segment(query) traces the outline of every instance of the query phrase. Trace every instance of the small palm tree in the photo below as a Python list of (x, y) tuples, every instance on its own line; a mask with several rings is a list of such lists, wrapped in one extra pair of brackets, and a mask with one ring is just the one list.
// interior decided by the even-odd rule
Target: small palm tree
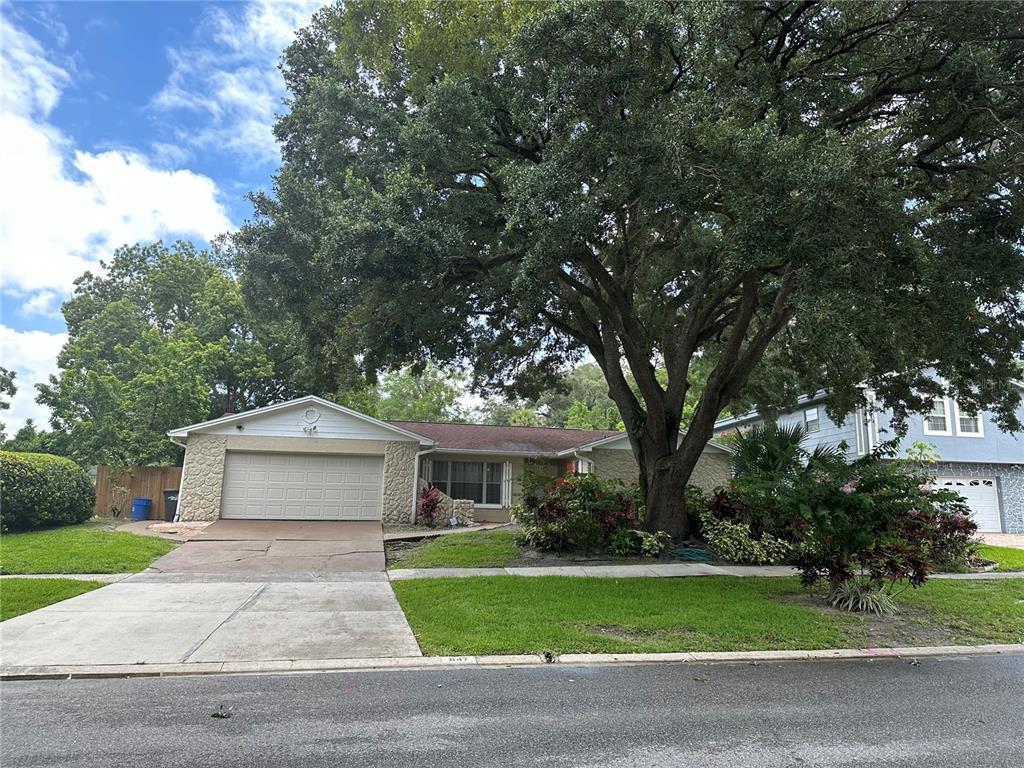
[(827, 466), (843, 459), (843, 452), (838, 446), (820, 445), (809, 452), (802, 446), (808, 435), (803, 425), (798, 423), (786, 426), (772, 422), (764, 425), (758, 425), (745, 432), (739, 432), (727, 439), (734, 451), (731, 461), (733, 473), (737, 477), (756, 475), (767, 475), (789, 477), (797, 475), (809, 465)]

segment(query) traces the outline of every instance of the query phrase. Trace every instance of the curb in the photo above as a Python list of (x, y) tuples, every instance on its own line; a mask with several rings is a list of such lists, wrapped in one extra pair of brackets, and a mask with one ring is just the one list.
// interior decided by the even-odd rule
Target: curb
[(402, 670), (420, 670), (476, 667), (483, 668), (633, 665), (661, 663), (743, 663), (783, 661), (874, 659), (883, 658), (997, 655), (1004, 654), (1024, 654), (1024, 643), (968, 646), (939, 646), (850, 649), (615, 654), (566, 654), (558, 656), (528, 655), (405, 657), (304, 660), (282, 660), (247, 662), (207, 662), (121, 665), (69, 665), (6, 667), (0, 669), (0, 680), (88, 679), (248, 674)]

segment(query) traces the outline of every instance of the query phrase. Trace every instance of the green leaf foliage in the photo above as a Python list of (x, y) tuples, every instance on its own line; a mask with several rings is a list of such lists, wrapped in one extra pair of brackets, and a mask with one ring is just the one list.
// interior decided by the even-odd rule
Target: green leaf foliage
[(56, 436), (43, 437), (33, 432), (17, 436), (12, 447), (38, 439), (57, 441), (62, 452), (85, 464), (172, 464), (180, 461), (182, 451), (165, 436), (169, 429), (275, 402), (303, 393), (313, 379), (302, 338), (290, 320), (266, 317), (245, 305), (239, 285), (217, 253), (197, 250), (185, 242), (168, 247), (158, 244), (117, 249), (102, 275), (87, 273), (77, 280), (73, 296), (63, 306), (69, 337), (58, 358), (59, 372), (39, 388), (38, 401), (51, 408)]
[(95, 490), (93, 482), (86, 471), (69, 459), (57, 456), (0, 451), (0, 532), (33, 530), (41, 528), (69, 525), (84, 522), (92, 516), (95, 502)]
[[(297, 319), (314, 349), (370, 373), (424, 362), (469, 364), (476, 389), (534, 399), (588, 353), (599, 367), (626, 429), (633, 435), (653, 525), (681, 516), (679, 493), (722, 411), (734, 403), (787, 404), (799, 393), (827, 389), (831, 414), (849, 413), (862, 398), (858, 385), (866, 380), (899, 417), (924, 407), (943, 385), (969, 410), (988, 407), (1004, 427), (1017, 428), (1019, 394), (1009, 381), (1024, 343), (1021, 164), (1024, 130), (1024, 22), (1014, 3), (767, 3), (561, 2), (532, 6), (427, 0), (406, 4), (346, 2), (322, 10), (288, 50), (282, 66), (291, 99), (276, 128), (284, 159), (271, 193), (254, 195), (255, 217), (232, 242), (246, 291), (258, 302), (281, 302)], [(921, 371), (931, 365), (944, 385)]]

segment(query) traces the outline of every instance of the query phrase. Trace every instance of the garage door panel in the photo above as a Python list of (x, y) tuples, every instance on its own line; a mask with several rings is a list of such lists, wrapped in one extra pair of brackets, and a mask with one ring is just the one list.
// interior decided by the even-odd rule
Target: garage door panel
[(220, 516), (227, 518), (336, 520), (343, 519), (380, 520), (382, 497), (383, 457), (374, 457), (229, 452), (226, 456), (225, 476)]
[(938, 487), (954, 491), (962, 496), (971, 510), (971, 516), (977, 524), (979, 532), (998, 532), (1002, 530), (997, 486), (995, 478), (978, 478), (938, 477), (935, 482)]

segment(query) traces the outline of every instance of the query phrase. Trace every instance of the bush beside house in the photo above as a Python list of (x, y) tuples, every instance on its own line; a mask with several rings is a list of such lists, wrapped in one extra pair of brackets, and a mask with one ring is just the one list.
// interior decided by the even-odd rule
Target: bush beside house
[(559, 552), (603, 552), (622, 557), (640, 556), (655, 557), (671, 543), (670, 537), (663, 532), (652, 534), (638, 529), (643, 517), (643, 507), (637, 486), (628, 486), (618, 480), (603, 480), (592, 474), (559, 476), (556, 480), (527, 474), (523, 481), (523, 502), (513, 512), (514, 519), (521, 527), (521, 542), (540, 550)]
[(821, 450), (806, 452), (799, 446), (805, 436), (801, 429), (769, 425), (737, 437), (734, 464), (735, 478), (703, 503), (700, 512), (704, 536), (720, 557), (737, 562), (760, 563), (787, 560), (800, 569), (805, 586), (827, 583), (830, 602), (844, 608), (885, 612), (895, 609), (891, 598), (898, 588), (921, 586), (932, 572), (948, 566), (963, 566), (974, 553), (973, 534), (978, 530), (963, 499), (954, 492), (935, 487), (924, 464), (895, 457), (895, 445), (884, 445), (873, 453), (849, 463), (841, 451)]
[(0, 532), (23, 531), (82, 523), (92, 516), (95, 500), (94, 484), (89, 474), (70, 459), (46, 454), (35, 454), (0, 451)]

